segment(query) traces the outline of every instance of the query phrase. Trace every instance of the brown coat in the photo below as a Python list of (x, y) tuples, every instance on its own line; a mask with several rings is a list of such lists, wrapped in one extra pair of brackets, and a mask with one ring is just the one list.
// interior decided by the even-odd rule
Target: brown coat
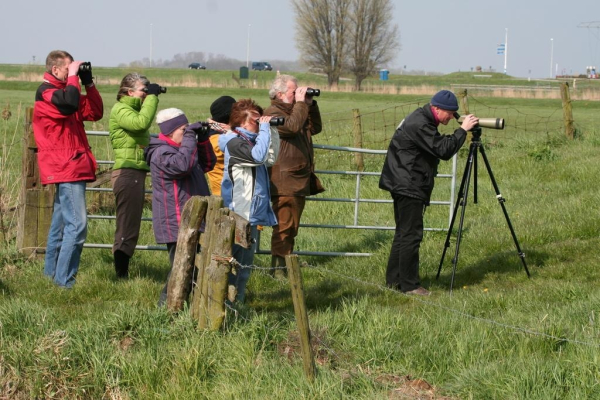
[(316, 101), (310, 106), (303, 102), (288, 104), (276, 99), (271, 101), (271, 105), (265, 110), (264, 115), (276, 116), (285, 118), (285, 124), (278, 127), (280, 139), (280, 149), (278, 157), (274, 165), (269, 169), (271, 181), (271, 195), (294, 196), (310, 196), (310, 180), (311, 174), (314, 170), (314, 153), (312, 145), (312, 136), (321, 132), (322, 126), (320, 112)]

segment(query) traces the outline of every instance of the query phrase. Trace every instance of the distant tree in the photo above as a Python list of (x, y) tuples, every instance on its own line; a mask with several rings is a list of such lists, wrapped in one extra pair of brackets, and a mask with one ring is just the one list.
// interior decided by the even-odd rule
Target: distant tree
[(397, 25), (393, 24), (391, 19), (393, 7), (391, 0), (351, 0), (352, 4), (350, 17), (351, 21), (348, 27), (349, 34), (350, 58), (348, 69), (355, 75), (355, 89), (360, 90), (362, 81), (376, 71), (376, 69), (389, 63), (400, 49), (399, 34)]
[(339, 82), (345, 60), (349, 6), (352, 0), (290, 0), (296, 14), (297, 46), (301, 53), (301, 60), (311, 69), (322, 70), (327, 76), (329, 87), (336, 86)]

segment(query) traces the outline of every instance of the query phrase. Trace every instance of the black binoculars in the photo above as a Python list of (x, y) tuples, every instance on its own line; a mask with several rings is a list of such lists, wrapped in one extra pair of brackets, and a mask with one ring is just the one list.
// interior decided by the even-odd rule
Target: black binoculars
[[(166, 93), (167, 91), (167, 89), (168, 88), (157, 85), (158, 87), (159, 93)], [(149, 91), (148, 87), (145, 87), (141, 89), (144, 93), (148, 93)]]
[[(209, 133), (210, 129), (210, 123), (200, 121), (201, 127), (199, 128), (194, 129), (194, 131), (196, 135), (196, 141), (199, 142), (201, 137), (202, 138), (206, 136), (205, 135)], [(166, 92), (166, 88), (164, 88), (165, 90)], [(202, 139), (205, 140), (207, 139)]]
[(306, 91), (306, 95), (311, 96), (320, 96), (320, 89), (318, 89), (308, 88)]
[(279, 126), (284, 124), (285, 120), (285, 118), (283, 117), (272, 117), (270, 121), (269, 120), (270, 126)]
[[(270, 126), (279, 126), (284, 124), (285, 120), (285, 118), (283, 117), (272, 117), (269, 122)], [(260, 120), (258, 119), (255, 120), (257, 121), (255, 122), (260, 123)]]
[(87, 71), (91, 71), (91, 62), (82, 62), (79, 66), (78, 72), (80, 73), (83, 72)]

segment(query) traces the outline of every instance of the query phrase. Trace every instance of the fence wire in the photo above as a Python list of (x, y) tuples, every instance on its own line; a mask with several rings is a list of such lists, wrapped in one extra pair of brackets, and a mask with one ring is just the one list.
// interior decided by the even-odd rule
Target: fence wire
[[(482, 318), (448, 306), (435, 302), (426, 300), (426, 298), (414, 295), (409, 295), (388, 287), (376, 283), (365, 281), (361, 279), (324, 268), (319, 266), (302, 263), (301, 266), (322, 272), (349, 281), (374, 288), (386, 293), (390, 293), (399, 297), (408, 298), (424, 305), (433, 307), (450, 312), (463, 318), (472, 320), (490, 325), (501, 327), (514, 332), (543, 338), (553, 340), (559, 343), (568, 343), (600, 348), (600, 343), (590, 342), (547, 334), (528, 328), (504, 323), (488, 318)], [(263, 273), (275, 269), (286, 269), (286, 267), (261, 267), (254, 265), (242, 265), (234, 259), (229, 257), (221, 259), (229, 261), (232, 266), (236, 268), (257, 270), (276, 281), (279, 281), (269, 274)], [(229, 303), (225, 306), (231, 310), (236, 310)], [(250, 319), (243, 318), (247, 321)]]

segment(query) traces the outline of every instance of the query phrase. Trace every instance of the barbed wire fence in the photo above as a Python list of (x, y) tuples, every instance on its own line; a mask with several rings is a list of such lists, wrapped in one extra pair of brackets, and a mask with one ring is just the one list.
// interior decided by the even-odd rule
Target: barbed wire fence
[[(348, 134), (360, 126), (363, 147), (371, 149), (386, 149), (399, 123), (408, 115), (418, 108), (430, 102), (430, 97), (404, 103), (392, 103), (356, 109), (346, 109), (322, 114), (323, 124), (323, 131), (320, 135), (315, 137), (315, 143), (340, 146), (353, 146), (353, 136)], [(563, 106), (558, 101), (555, 108), (550, 108), (546, 105), (538, 108), (534, 106), (524, 104), (520, 106), (514, 105), (501, 106), (488, 104), (484, 99), (468, 95), (465, 103), (468, 107), (468, 112), (484, 118), (503, 118), (505, 122), (505, 128), (501, 130), (487, 129), (485, 134), (488, 139), (519, 140), (526, 134), (530, 137), (543, 134), (556, 133), (564, 130)], [(446, 126), (440, 125), (439, 129), (441, 133), (446, 134), (452, 133), (459, 125), (455, 120)], [(461, 106), (460, 114), (465, 112)], [(360, 124), (356, 124), (357, 119), (361, 120)]]
[[(305, 269), (314, 270), (336, 279), (340, 279), (390, 294), (399, 298), (409, 299), (428, 307), (435, 308), (446, 311), (465, 319), (470, 320), (497, 327), (500, 327), (518, 334), (525, 334), (555, 341), (558, 343), (568, 343), (592, 347), (600, 348), (600, 343), (585, 341), (562, 336), (553, 335), (538, 331), (530, 328), (501, 322), (491, 318), (485, 318), (477, 316), (455, 308), (450, 307), (440, 302), (431, 301), (424, 297), (406, 294), (378, 283), (364, 280), (351, 275), (346, 274), (316, 265), (304, 262), (301, 266)], [(243, 265), (231, 258), (230, 262), (233, 267), (240, 269), (250, 269), (259, 273), (276, 283), (280, 284), (282, 288), (286, 286), (288, 282), (279, 280), (271, 275), (272, 269), (286, 269), (286, 267), (278, 267), (268, 268), (255, 265)], [(233, 303), (227, 303), (225, 308), (234, 313), (235, 317), (247, 322), (252, 320), (241, 315)]]

